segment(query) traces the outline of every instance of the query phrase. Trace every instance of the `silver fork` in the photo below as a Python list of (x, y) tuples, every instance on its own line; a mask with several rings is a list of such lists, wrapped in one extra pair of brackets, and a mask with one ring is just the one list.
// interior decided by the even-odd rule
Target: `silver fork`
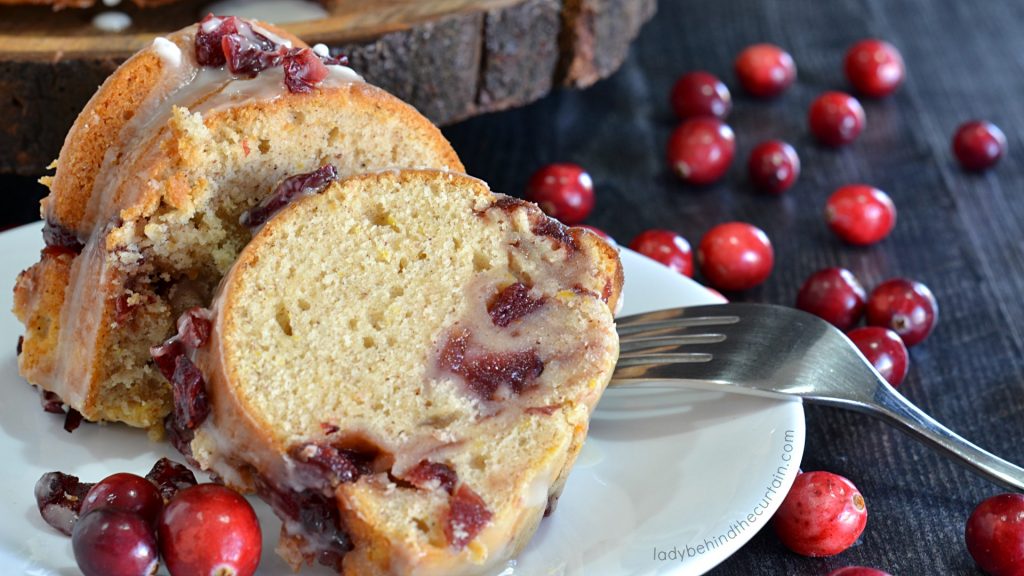
[(1024, 469), (998, 457), (965, 440), (923, 412), (893, 389), (844, 335), (824, 320), (793, 308), (760, 304), (735, 303), (671, 309), (617, 318), (621, 352), (610, 386), (617, 387), (695, 388), (779, 398), (799, 397), (807, 401), (868, 413), (898, 427), (920, 441), (996, 483), (1012, 490), (1024, 492)]

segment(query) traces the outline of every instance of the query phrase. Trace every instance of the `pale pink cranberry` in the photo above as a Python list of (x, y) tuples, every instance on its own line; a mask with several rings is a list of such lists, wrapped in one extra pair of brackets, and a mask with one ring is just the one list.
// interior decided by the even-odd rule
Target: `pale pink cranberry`
[(202, 575), (223, 573), (238, 576), (253, 576), (260, 561), (262, 540), (260, 527), (255, 513), (245, 498), (225, 487), (213, 484), (201, 484), (181, 491), (165, 508), (158, 525), (160, 548), (168, 569), (173, 576)]
[(869, 296), (866, 309), (867, 324), (886, 327), (897, 333), (907, 347), (914, 346), (928, 337), (934, 328), (938, 318), (938, 304), (931, 290), (922, 283), (902, 278), (895, 278), (887, 281), (876, 287)]
[(799, 554), (812, 557), (832, 556), (841, 553), (854, 544), (864, 530), (867, 520), (867, 510), (864, 499), (852, 482), (841, 476), (827, 472), (804, 472), (797, 476), (790, 491), (772, 519), (775, 531), (786, 547)]
[(847, 335), (865, 357), (891, 386), (896, 387), (900, 385), (908, 372), (909, 362), (909, 356), (906, 346), (900, 337), (890, 329), (876, 326), (868, 326), (852, 330)]
[(682, 236), (669, 230), (659, 229), (652, 229), (643, 232), (633, 239), (629, 246), (633, 250), (650, 258), (687, 277), (693, 277), (693, 256), (689, 242)]
[(725, 175), (733, 159), (735, 148), (735, 135), (729, 126), (714, 118), (703, 117), (689, 119), (677, 127), (670, 137), (667, 150), (668, 163), (673, 172), (686, 183), (697, 185), (706, 185), (717, 181)]
[(730, 222), (713, 227), (702, 239), (698, 251), (698, 258), (702, 274), (713, 286), (722, 290), (733, 291), (745, 290), (763, 283), (771, 273), (774, 262), (774, 254), (770, 241), (764, 232), (751, 224), (740, 222)]
[(966, 524), (965, 537), (968, 550), (979, 567), (990, 576), (1024, 576), (1024, 495), (1015, 493), (1006, 493), (988, 498), (978, 505), (971, 514)]
[(796, 181), (800, 173), (800, 160), (794, 148), (787, 143), (779, 140), (769, 140), (758, 145), (751, 152), (748, 162), (748, 170), (751, 181), (759, 190), (772, 194), (780, 194), (790, 188)]
[(728, 115), (732, 107), (731, 95), (724, 83), (715, 76), (707, 72), (702, 71), (688, 72), (681, 76), (674, 85), (671, 95), (672, 106), (678, 117), (683, 120), (694, 117), (709, 116), (724, 120)]
[(956, 158), (964, 169), (972, 171), (983, 171), (995, 165), (1006, 152), (1007, 142), (1005, 134), (995, 125), (987, 121), (976, 120), (965, 123), (958, 127), (953, 139), (953, 151)]
[(810, 131), (820, 143), (828, 146), (837, 147), (851, 143), (858, 137), (864, 128), (866, 121), (865, 113), (859, 101), (847, 94), (841, 92), (831, 91), (823, 94), (811, 104), (808, 115)]
[(755, 96), (765, 98), (776, 96), (790, 86), (796, 80), (797, 72), (795, 63), (791, 55), (780, 47), (770, 44), (764, 43), (752, 45), (743, 50), (736, 59), (734, 65), (736, 75), (740, 83), (746, 91)]
[(854, 44), (847, 52), (845, 58), (845, 73), (850, 83), (859, 94), (874, 98), (881, 98), (894, 92), (903, 82), (905, 73), (904, 62), (900, 53), (893, 45), (879, 39), (865, 39)]
[(848, 243), (861, 246), (877, 243), (887, 237), (894, 227), (897, 219), (896, 207), (890, 197), (882, 191), (869, 185), (857, 184), (840, 187), (830, 196), (826, 205), (825, 218), (828, 225), (835, 234)]
[(525, 193), (527, 199), (538, 204), (547, 215), (569, 225), (575, 225), (586, 219), (593, 209), (595, 197), (592, 178), (582, 167), (570, 163), (549, 164), (534, 173), (529, 180)]
[(866, 293), (861, 284), (849, 270), (842, 268), (828, 268), (817, 271), (807, 278), (798, 293), (796, 304), (797, 308), (821, 317), (843, 331), (847, 330), (859, 320), (865, 307)]

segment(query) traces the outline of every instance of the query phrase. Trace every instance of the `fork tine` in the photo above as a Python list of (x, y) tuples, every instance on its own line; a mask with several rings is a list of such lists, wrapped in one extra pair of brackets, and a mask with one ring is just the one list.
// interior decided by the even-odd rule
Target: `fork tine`
[[(647, 335), (655, 335), (687, 328), (730, 325), (738, 323), (741, 319), (735, 315), (717, 314), (713, 315), (705, 314), (700, 314), (706, 306), (687, 309), (673, 309), (618, 318), (615, 323), (620, 337)], [(687, 316), (688, 309), (692, 315)]]
[(655, 351), (659, 348), (667, 346), (680, 346), (700, 344), (712, 344), (725, 341), (726, 335), (718, 333), (708, 333), (706, 334), (690, 334), (655, 336), (650, 337), (644, 336), (636, 336), (620, 339), (620, 352), (632, 352), (642, 350)]

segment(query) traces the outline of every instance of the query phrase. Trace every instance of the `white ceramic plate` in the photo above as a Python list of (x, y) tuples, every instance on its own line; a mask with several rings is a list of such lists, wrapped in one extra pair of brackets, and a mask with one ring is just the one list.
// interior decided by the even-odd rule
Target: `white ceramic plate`
[[(805, 441), (802, 404), (705, 392), (611, 391), (606, 394), (593, 418), (590, 435), (556, 510), (543, 524), (527, 550), (503, 572), (507, 575), (692, 575), (704, 573), (737, 550), (768, 522), (795, 477)], [(11, 313), (11, 288), (17, 273), (37, 261), (42, 242), (38, 224), (0, 234), (0, 412), (0, 507), (5, 517), (0, 523), (0, 574), (78, 575), (68, 539), (47, 526), (40, 518), (32, 495), (35, 482), (45, 471), (60, 470), (93, 482), (119, 470), (144, 474), (161, 455), (179, 459), (167, 445), (150, 443), (144, 432), (120, 426), (84, 425), (72, 434), (62, 431), (62, 417), (42, 412), (37, 393), (17, 374), (15, 348), (21, 327)], [(719, 299), (692, 281), (634, 253), (622, 250), (626, 276), (624, 315), (675, 306), (716, 303)], [(273, 552), (279, 523), (266, 506), (254, 500), (266, 536), (260, 575), (291, 574)], [(314, 568), (303, 573), (327, 574)]]

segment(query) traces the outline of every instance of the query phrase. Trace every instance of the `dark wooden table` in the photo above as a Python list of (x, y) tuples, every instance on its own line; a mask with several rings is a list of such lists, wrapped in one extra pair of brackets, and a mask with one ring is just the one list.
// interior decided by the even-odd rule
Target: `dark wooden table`
[[(527, 108), (482, 117), (445, 129), (470, 171), (501, 191), (519, 195), (532, 171), (548, 162), (569, 161), (584, 165), (595, 178), (598, 201), (590, 222), (625, 242), (644, 229), (661, 226), (682, 232), (694, 244), (713, 224), (739, 219), (761, 226), (773, 240), (777, 259), (774, 273), (763, 287), (735, 297), (746, 300), (791, 304), (802, 279), (822, 266), (850, 267), (868, 288), (892, 276), (907, 276), (927, 283), (942, 307), (938, 327), (928, 341), (912, 350), (911, 373), (901, 389), (910, 399), (966, 437), (1013, 461), (1024, 462), (1024, 215), (1024, 34), (1024, 3), (1009, 0), (982, 2), (945, 0), (662, 0), (657, 17), (645, 28), (621, 72), (588, 90), (559, 92)], [(952, 464), (876, 420), (810, 405), (804, 470), (829, 470), (853, 479), (868, 500), (869, 522), (860, 543), (836, 558), (811, 560), (787, 552), (768, 528), (712, 573), (727, 575), (825, 575), (829, 570), (851, 564), (874, 566), (898, 575), (978, 574), (963, 542), (964, 523), (975, 504), (1001, 490)], [(702, 68), (720, 75), (732, 87), (736, 105), (729, 121), (737, 133), (736, 163), (723, 183), (698, 190), (679, 183), (665, 166), (664, 145), (676, 122), (666, 101), (670, 87), (680, 72)], [(908, 81), (898, 93), (885, 101), (864, 101), (868, 126), (856, 144), (838, 151), (816, 147), (806, 130), (806, 109), (814, 97), (827, 89), (847, 89), (840, 62), (849, 44), (870, 35), (888, 39), (900, 49), (907, 63)], [(878, 246), (860, 249), (843, 245), (826, 229), (821, 216), (825, 199), (838, 185), (868, 182), (890, 193), (900, 212), (895, 232)], [(730, 64), (742, 47), (763, 40), (786, 46), (799, 66), (799, 82), (776, 101), (750, 100), (736, 88)], [(803, 176), (782, 199), (755, 195), (745, 177), (745, 157), (754, 144), (774, 136), (796, 145), (803, 163)], [(950, 136), (961, 121), (982, 116), (1001, 126), (1009, 138), (1009, 154), (995, 170), (982, 176), (960, 172), (949, 151)], [(8, 176), (0, 181), (6, 204), (0, 222), (19, 223), (36, 218), (39, 189)]]

